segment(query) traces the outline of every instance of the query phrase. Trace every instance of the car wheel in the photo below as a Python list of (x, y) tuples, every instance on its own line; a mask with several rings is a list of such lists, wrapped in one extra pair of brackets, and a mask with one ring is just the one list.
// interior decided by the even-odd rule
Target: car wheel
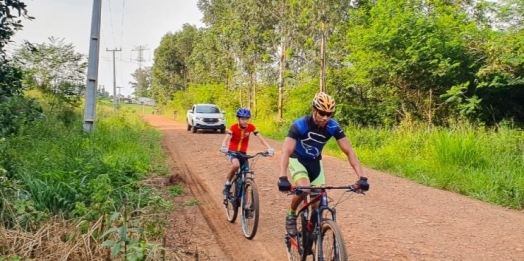
[(225, 133), (225, 128), (221, 128), (223, 129), (220, 129), (220, 133)]
[(190, 131), (192, 127), (191, 124), (190, 126), (188, 122), (187, 125), (187, 131)]
[(191, 130), (193, 134), (194, 133), (197, 133), (197, 129), (194, 125)]

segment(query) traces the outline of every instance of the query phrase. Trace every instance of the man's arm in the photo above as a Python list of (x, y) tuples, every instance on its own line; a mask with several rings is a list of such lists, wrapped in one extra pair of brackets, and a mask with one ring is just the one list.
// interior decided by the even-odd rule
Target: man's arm
[(338, 145), (347, 157), (348, 161), (355, 171), (357, 176), (360, 178), (361, 177), (365, 177), (365, 176), (363, 172), (362, 167), (354, 150), (353, 149), (349, 140), (346, 136), (337, 140)]
[(295, 148), (296, 144), (296, 140), (292, 138), (288, 137), (286, 137), (283, 144), (282, 149), (281, 161), (280, 168), (280, 177), (287, 177), (287, 171), (289, 164), (289, 158), (292, 154)]

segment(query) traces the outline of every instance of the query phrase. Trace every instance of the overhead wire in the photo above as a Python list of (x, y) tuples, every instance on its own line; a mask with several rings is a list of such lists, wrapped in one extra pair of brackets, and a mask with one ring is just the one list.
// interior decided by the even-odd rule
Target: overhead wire
[(109, 12), (111, 26), (113, 39), (114, 45), (114, 47), (116, 47), (116, 43), (114, 29), (112, 15), (111, 2), (112, 1), (108, 0)]
[[(123, 0), (122, 3), (122, 11), (121, 28), (121, 46), (123, 46), (123, 42), (124, 26), (125, 8), (125, 4), (126, 0)], [(121, 84), (124, 85), (123, 68), (123, 64), (124, 63), (120, 62), (120, 72), (121, 70), (120, 76), (121, 80)], [(122, 56), (122, 52), (120, 52), (120, 60), (123, 61)], [(122, 87), (124, 87), (123, 85)]]

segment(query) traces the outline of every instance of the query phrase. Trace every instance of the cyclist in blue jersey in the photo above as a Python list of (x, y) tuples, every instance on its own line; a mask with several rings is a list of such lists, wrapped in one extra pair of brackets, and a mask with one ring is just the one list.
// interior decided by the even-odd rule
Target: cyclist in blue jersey
[[(319, 92), (314, 96), (312, 104), (312, 114), (298, 119), (293, 123), (283, 144), (278, 185), (280, 191), (289, 191), (291, 188), (291, 184), (288, 180), (287, 171), (289, 169), (293, 182), (296, 186), (325, 185), (325, 178), (322, 161), (322, 149), (331, 137), (335, 138), (340, 148), (345, 154), (349, 162), (359, 179), (357, 183), (362, 190), (369, 190), (369, 185), (357, 156), (344, 132), (337, 122), (331, 118), (335, 112), (336, 108), (334, 99), (330, 96), (323, 92)], [(296, 210), (301, 202), (306, 198), (308, 194), (315, 194), (315, 191), (311, 191), (303, 190), (307, 193), (293, 196), (285, 221), (287, 233), (291, 236), (296, 236)]]

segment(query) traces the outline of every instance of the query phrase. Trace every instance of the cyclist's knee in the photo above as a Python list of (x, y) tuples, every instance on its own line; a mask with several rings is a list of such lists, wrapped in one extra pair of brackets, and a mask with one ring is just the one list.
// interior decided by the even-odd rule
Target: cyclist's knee
[(233, 171), (238, 171), (240, 167), (237, 163), (236, 166), (234, 163), (231, 168)]
[(233, 160), (232, 158), (231, 164), (232, 162), (232, 167), (238, 169), (240, 166), (239, 160), (235, 158)]

